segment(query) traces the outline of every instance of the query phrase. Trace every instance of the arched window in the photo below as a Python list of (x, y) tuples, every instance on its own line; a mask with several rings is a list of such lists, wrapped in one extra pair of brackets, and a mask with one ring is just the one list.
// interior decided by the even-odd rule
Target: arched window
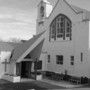
[(41, 6), (40, 11), (41, 17), (44, 17), (44, 6)]
[(71, 29), (72, 25), (71, 20), (66, 16), (62, 14), (59, 14), (52, 22), (50, 26), (50, 40), (71, 40), (72, 38), (72, 34), (71, 36), (72, 32), (71, 34), (72, 30)]

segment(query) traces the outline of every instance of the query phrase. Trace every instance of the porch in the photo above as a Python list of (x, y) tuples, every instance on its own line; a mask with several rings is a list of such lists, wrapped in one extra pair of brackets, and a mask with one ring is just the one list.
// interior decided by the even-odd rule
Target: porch
[(31, 61), (23, 61), (19, 63), (16, 63), (16, 74), (18, 77), (19, 75), (21, 79), (32, 79), (37, 80), (41, 77), (42, 73), (42, 61), (33, 61), (35, 62)]
[(4, 78), (6, 78), (10, 81), (15, 82), (13, 81), (18, 82), (20, 82), (22, 78), (23, 79), (24, 78), (29, 79), (33, 79), (38, 80), (37, 77), (38, 75), (39, 77), (42, 73), (41, 74), (42, 68), (42, 59), (40, 59), (42, 48), (44, 40), (44, 38), (43, 33), (45, 32), (41, 33), (40, 35), (37, 35), (28, 41), (19, 46), (15, 49), (13, 54), (10, 60), (10, 61), (7, 73), (4, 75)]
[(14, 72), (16, 73), (14, 74), (9, 74), (7, 73), (3, 75), (2, 79), (3, 79), (13, 82), (19, 82), (26, 81), (37, 80), (41, 80), (42, 78), (42, 61), (34, 61), (36, 62), (30, 61), (23, 61), (19, 63), (16, 63), (16, 68)]

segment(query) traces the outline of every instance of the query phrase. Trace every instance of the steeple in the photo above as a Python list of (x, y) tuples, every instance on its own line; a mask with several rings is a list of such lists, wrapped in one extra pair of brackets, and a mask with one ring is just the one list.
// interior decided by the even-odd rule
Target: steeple
[(48, 17), (52, 10), (52, 6), (48, 0), (41, 0), (39, 4), (38, 5), (38, 14), (37, 19), (43, 19), (47, 17)]
[(44, 30), (40, 30), (43, 29), (44, 25), (44, 24), (46, 17), (48, 17), (52, 10), (52, 6), (49, 1), (48, 3), (48, 0), (41, 0), (39, 4), (38, 5), (37, 10), (38, 8), (37, 19), (37, 32), (36, 30), (37, 34), (38, 34), (42, 32)]
[(47, 1), (49, 0), (40, 0), (46, 3), (50, 4), (51, 3)]

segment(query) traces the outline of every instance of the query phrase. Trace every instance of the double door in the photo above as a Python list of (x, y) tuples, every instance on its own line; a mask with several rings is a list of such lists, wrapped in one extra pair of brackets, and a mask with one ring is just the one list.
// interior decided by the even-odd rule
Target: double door
[(16, 64), (16, 74), (19, 76), (21, 76), (21, 78), (30, 78), (31, 74), (31, 71), (32, 61), (23, 61), (21, 62)]

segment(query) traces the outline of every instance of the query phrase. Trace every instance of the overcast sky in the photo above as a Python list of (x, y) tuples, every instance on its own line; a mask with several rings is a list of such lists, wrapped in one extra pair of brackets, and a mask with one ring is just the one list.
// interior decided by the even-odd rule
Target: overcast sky
[[(37, 4), (41, 1), (39, 0), (0, 0), (0, 38), (4, 39), (5, 40), (9, 39), (10, 38), (14, 38), (12, 37), (23, 39), (29, 39), (31, 38), (34, 33), (35, 35), (36, 28), (36, 24), (37, 8)], [(90, 11), (90, 0), (66, 0), (70, 3), (75, 5), (86, 9)], [(53, 5), (55, 4), (57, 0), (47, 0), (50, 1)]]

